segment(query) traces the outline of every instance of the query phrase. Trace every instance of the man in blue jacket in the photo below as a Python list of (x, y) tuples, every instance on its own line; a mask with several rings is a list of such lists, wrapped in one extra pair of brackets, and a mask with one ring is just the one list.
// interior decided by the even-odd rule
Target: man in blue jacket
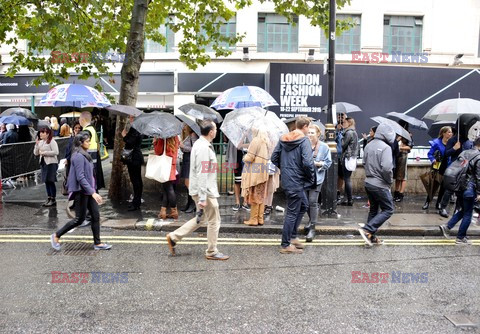
[(307, 117), (299, 117), (296, 121), (296, 130), (282, 136), (271, 157), (271, 161), (281, 170), (281, 184), (286, 194), (287, 200), (287, 207), (282, 234), (282, 239), (280, 252), (285, 254), (298, 253), (302, 253), (303, 245), (297, 237), (297, 233), (299, 225), (308, 207), (308, 200), (305, 193), (305, 188), (310, 188), (315, 185), (315, 173), (311, 146), (309, 140), (306, 136), (308, 132), (310, 121)]

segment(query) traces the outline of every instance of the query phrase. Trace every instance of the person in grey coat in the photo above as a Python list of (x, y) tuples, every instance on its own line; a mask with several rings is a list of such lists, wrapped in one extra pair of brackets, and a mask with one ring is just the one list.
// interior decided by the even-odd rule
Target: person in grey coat
[(375, 244), (379, 245), (383, 243), (375, 234), (385, 221), (391, 217), (394, 211), (393, 197), (390, 190), (393, 182), (393, 163), (392, 150), (391, 146), (395, 139), (396, 135), (393, 129), (387, 124), (380, 124), (377, 128), (374, 138), (371, 142), (366, 145), (364, 152), (363, 160), (366, 178), (365, 179), (365, 188), (370, 204), (370, 208), (366, 225), (358, 230), (368, 246), (371, 246)]

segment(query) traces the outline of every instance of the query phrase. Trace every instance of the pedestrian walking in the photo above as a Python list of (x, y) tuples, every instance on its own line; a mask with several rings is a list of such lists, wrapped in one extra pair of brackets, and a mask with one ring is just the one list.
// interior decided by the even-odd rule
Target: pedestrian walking
[(76, 136), (77, 135), (82, 131), (82, 127), (78, 121), (76, 121), (73, 125), (73, 131), (71, 135), (67, 144), (65, 152), (66, 166), (66, 174), (67, 178), (69, 174), (71, 155), (74, 147), (73, 143)]
[(249, 220), (243, 222), (246, 225), (255, 226), (264, 224), (264, 216), (265, 201), (267, 194), (267, 184), (269, 177), (268, 171), (269, 151), (270, 153), (268, 134), (263, 130), (253, 128), (252, 133), (253, 138), (246, 153), (243, 158), (244, 166), (242, 173), (242, 179), (241, 183), (242, 191), (242, 195), (250, 206), (250, 215)]
[[(196, 203), (198, 211), (197, 216), (193, 218), (177, 229), (166, 236), (167, 242), (170, 251), (173, 257), (176, 252), (176, 244), (186, 236), (194, 231), (202, 224), (207, 224), (207, 235), (208, 245), (205, 255), (207, 260), (228, 260), (229, 256), (218, 251), (217, 247), (217, 243), (221, 220), (218, 201), (219, 196), (217, 182), (217, 161), (214, 149), (211, 143), (216, 136), (217, 130), (216, 124), (211, 121), (198, 121), (201, 131), (201, 136), (194, 144), (191, 152), (190, 175), (190, 184), (189, 193)], [(200, 223), (196, 222), (202, 215)]]
[(287, 198), (287, 210), (285, 215), (280, 252), (284, 254), (297, 253), (302, 253), (304, 246), (297, 237), (298, 232), (298, 228), (303, 217), (308, 208), (308, 200), (305, 193), (305, 189), (310, 188), (315, 184), (315, 174), (312, 151), (310, 142), (306, 136), (311, 122), (307, 117), (299, 117), (296, 121), (296, 129), (282, 136), (273, 153), (271, 159), (272, 163), (281, 170), (281, 183)]
[(71, 220), (56, 232), (51, 235), (51, 244), (54, 249), (58, 251), (62, 248), (59, 240), (65, 233), (81, 225), (85, 219), (88, 211), (91, 217), (91, 225), (94, 241), (94, 250), (109, 250), (112, 246), (106, 243), (102, 243), (100, 237), (100, 222), (99, 209), (98, 205), (103, 203), (103, 198), (96, 192), (93, 161), (87, 150), (90, 146), (90, 133), (85, 131), (75, 136), (74, 143), (74, 147), (71, 159), (71, 167), (67, 185), (69, 193), (69, 198), (74, 200), (75, 204), (75, 218)]
[[(141, 170), (144, 160), (142, 152), (141, 153), (142, 136), (136, 129), (130, 126), (127, 132), (127, 127), (123, 130), (121, 134), (125, 143), (124, 150), (130, 151), (123, 161), (126, 165), (128, 170), (130, 180), (132, 184), (133, 192), (133, 199), (127, 210), (130, 211), (135, 211), (140, 209), (143, 190), (143, 184)], [(129, 116), (129, 123), (132, 124), (135, 118), (134, 116)]]
[[(163, 191), (163, 198), (161, 208), (157, 217), (164, 220), (168, 218), (178, 219), (178, 213), (174, 183), (176, 180), (177, 171), (176, 166), (180, 142), (177, 136), (165, 139), (159, 138), (155, 138), (153, 142), (155, 155), (162, 155), (164, 152), (164, 148), (166, 151), (166, 155), (172, 158), (172, 163), (170, 167), (170, 174), (169, 181), (162, 183)], [(169, 208), (171, 212), (167, 212)]]
[(367, 224), (358, 230), (368, 246), (383, 244), (382, 242), (375, 234), (385, 221), (389, 219), (392, 215), (394, 210), (393, 198), (390, 190), (393, 182), (393, 163), (392, 150), (391, 146), (395, 140), (396, 136), (394, 130), (388, 125), (383, 123), (378, 126), (374, 136), (374, 140), (367, 144), (364, 151), (363, 162), (366, 176), (365, 181), (365, 188), (370, 204)]
[(477, 137), (474, 141), (474, 148), (463, 152), (460, 156), (465, 157), (468, 161), (468, 165), (466, 173), (466, 180), (460, 191), (456, 192), (457, 200), (460, 204), (460, 208), (451, 218), (446, 225), (441, 225), (440, 229), (446, 238), (449, 238), (450, 230), (462, 219), (457, 235), (456, 244), (464, 245), (471, 244), (466, 235), (472, 219), (475, 202), (480, 202), (480, 137)]
[[(199, 137), (197, 135), (189, 126), (185, 124), (182, 132), (183, 138), (182, 142), (180, 144), (180, 148), (183, 153), (182, 167), (181, 168), (180, 178), (183, 178), (188, 191), (189, 185), (189, 177), (191, 156), (191, 152), (193, 145)], [(185, 206), (181, 211), (183, 211), (186, 213), (193, 213), (195, 210), (195, 203), (191, 196), (188, 194), (187, 202)]]
[(49, 207), (56, 205), (56, 187), (55, 182), (57, 181), (58, 159), (59, 149), (57, 144), (53, 137), (53, 132), (48, 126), (39, 130), (34, 149), (34, 155), (39, 157), (41, 169), (41, 180), (45, 183), (47, 195), (48, 197), (46, 202), (42, 204), (42, 206)]
[(313, 154), (313, 160), (316, 176), (316, 181), (312, 188), (306, 190), (309, 203), (309, 210), (307, 211), (309, 219), (309, 222), (305, 225), (306, 241), (311, 242), (315, 236), (315, 227), (318, 221), (319, 207), (320, 206), (319, 197), (324, 180), (326, 172), (330, 167), (332, 163), (330, 150), (327, 144), (320, 140), (322, 133), (320, 128), (316, 124), (311, 124), (308, 133), (308, 137), (310, 141)]
[(358, 154), (358, 135), (355, 129), (355, 120), (350, 117), (346, 117), (343, 124), (344, 130), (342, 141), (342, 149), (341, 158), (343, 169), (343, 178), (345, 186), (345, 194), (347, 198), (342, 201), (340, 205), (353, 206), (353, 194), (352, 196), (353, 189), (352, 185), (351, 176), (353, 172), (346, 164), (346, 160), (351, 159), (356, 159)]

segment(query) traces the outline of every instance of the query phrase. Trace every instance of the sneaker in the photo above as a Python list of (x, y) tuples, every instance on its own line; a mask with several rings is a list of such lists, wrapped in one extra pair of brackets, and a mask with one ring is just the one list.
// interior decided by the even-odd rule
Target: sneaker
[(384, 243), (384, 241), (374, 235), (371, 236), (371, 241), (373, 245), (383, 245)]
[(249, 212), (251, 211), (251, 209), (249, 205), (248, 204), (244, 204), (240, 207), (243, 209)]
[(108, 250), (112, 248), (112, 245), (106, 243), (102, 243), (104, 244), (94, 245), (94, 250)]
[(77, 226), (80, 228), (87, 227), (91, 225), (91, 221), (89, 220), (84, 220), (81, 225)]
[(465, 237), (461, 239), (457, 238), (455, 243), (458, 245), (470, 245), (473, 243), (466, 237)]
[(373, 244), (371, 239), (372, 235), (368, 232), (362, 228), (358, 229), (359, 232), (362, 237), (367, 245), (370, 246), (374, 245)]
[(450, 230), (447, 225), (440, 225), (439, 227), (441, 231), (446, 239), (450, 239), (450, 234), (449, 232)]
[(293, 239), (289, 242), (292, 242), (290, 243), (296, 247), (294, 248), (300, 249), (304, 249), (304, 244), (298, 239)]
[(175, 256), (175, 250), (176, 242), (174, 242), (171, 238), (169, 234), (167, 234), (166, 238), (169, 249), (172, 256)]
[(291, 244), (287, 247), (281, 247), (280, 252), (280, 253), (285, 254), (302, 254), (303, 252), (303, 250), (302, 249), (298, 249), (292, 244)]
[(206, 259), (211, 260), (217, 260), (224, 261), (229, 259), (229, 256), (222, 253), (217, 253), (213, 255), (206, 255)]
[(56, 251), (60, 251), (61, 250), (61, 246), (60, 243), (56, 242), (55, 239), (55, 234), (52, 234), (50, 240), (51, 238), (51, 243), (52, 249), (53, 247)]
[(238, 210), (242, 207), (238, 204), (235, 204), (232, 208), (233, 211), (240, 211)]

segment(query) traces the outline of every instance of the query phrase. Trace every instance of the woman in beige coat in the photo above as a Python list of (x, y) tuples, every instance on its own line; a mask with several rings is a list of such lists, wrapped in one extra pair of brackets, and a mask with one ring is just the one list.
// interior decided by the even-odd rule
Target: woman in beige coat
[(265, 206), (264, 202), (267, 194), (267, 182), (269, 177), (268, 170), (268, 161), (270, 157), (269, 142), (268, 136), (264, 131), (256, 129), (252, 129), (253, 134), (253, 138), (248, 148), (248, 151), (243, 160), (245, 164), (242, 173), (242, 180), (241, 184), (242, 190), (242, 195), (250, 205), (251, 209), (250, 214), (250, 218), (248, 221), (244, 221), (244, 224), (254, 226), (259, 225), (263, 225), (264, 221), (263, 216)]

